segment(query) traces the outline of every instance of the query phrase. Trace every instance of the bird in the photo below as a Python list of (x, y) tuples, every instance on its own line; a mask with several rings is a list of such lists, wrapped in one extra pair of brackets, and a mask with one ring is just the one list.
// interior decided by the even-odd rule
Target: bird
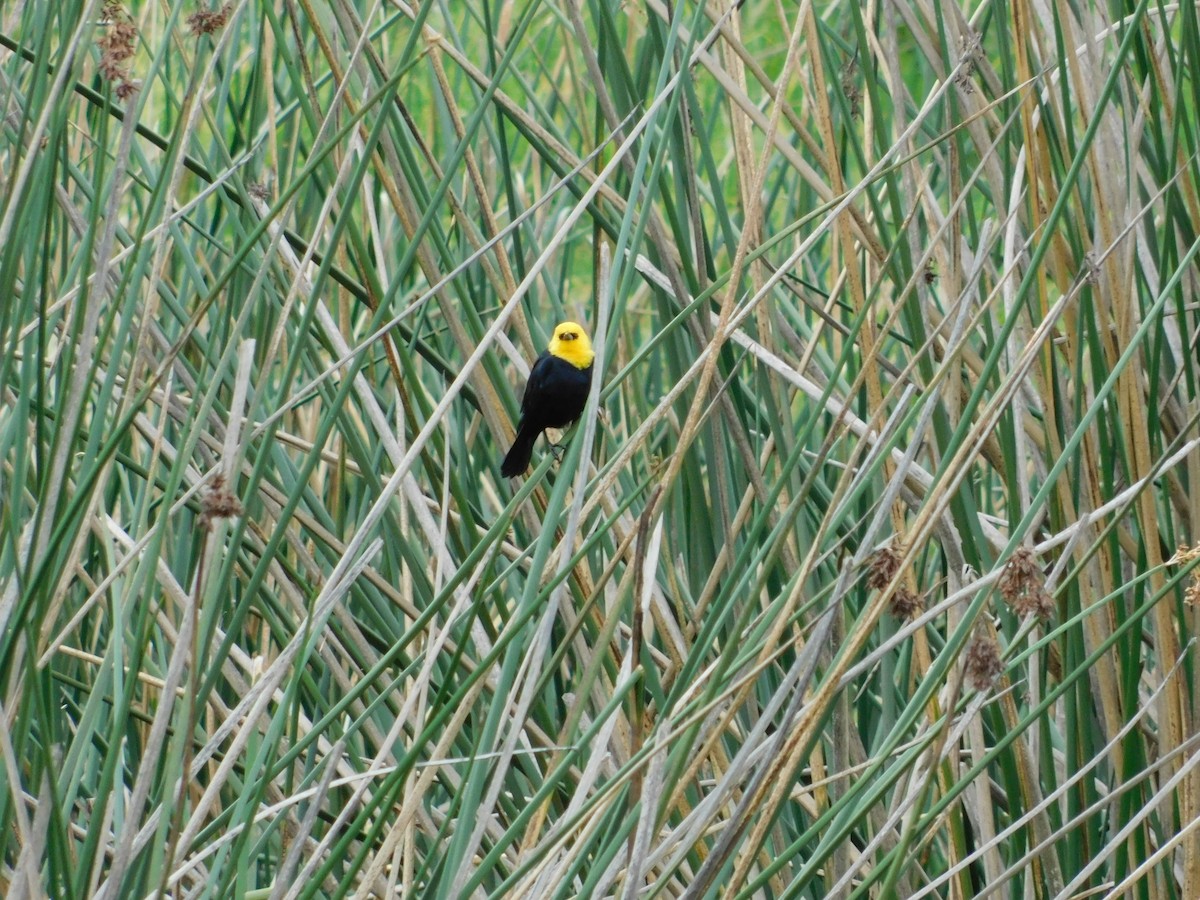
[(563, 428), (575, 422), (581, 415), (589, 392), (595, 355), (589, 338), (583, 327), (573, 321), (558, 323), (546, 350), (542, 352), (532, 366), (523, 397), (516, 437), (512, 446), (502, 462), (501, 472), (504, 477), (515, 477), (527, 471), (537, 437), (547, 428)]

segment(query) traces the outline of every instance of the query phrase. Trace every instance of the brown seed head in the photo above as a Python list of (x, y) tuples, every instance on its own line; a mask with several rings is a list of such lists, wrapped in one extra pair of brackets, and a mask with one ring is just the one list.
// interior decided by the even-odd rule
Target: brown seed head
[(205, 9), (199, 10), (189, 15), (186, 21), (191, 34), (198, 37), (215, 33), (225, 27), (232, 12), (232, 3), (227, 3), (218, 9)]
[[(1200, 544), (1190, 547), (1182, 543), (1177, 546), (1176, 553), (1167, 561), (1167, 565), (1188, 565), (1200, 554)], [(1195, 606), (1200, 604), (1200, 566), (1192, 570), (1191, 581), (1184, 591), (1184, 600), (1188, 605)]]
[(1050, 618), (1055, 610), (1054, 601), (1045, 587), (1045, 576), (1035, 559), (1031, 550), (1023, 547), (1016, 550), (1004, 567), (997, 586), (1002, 597), (1018, 616), (1023, 617), (1032, 614), (1044, 620)]
[(101, 54), (99, 70), (102, 77), (118, 85), (118, 91), (123, 83), (128, 82), (129, 62), (136, 51), (137, 31), (132, 19), (121, 3), (110, 0), (104, 4), (103, 13), (109, 23), (97, 41)]
[(868, 561), (867, 587), (874, 590), (881, 590), (885, 588), (899, 571), (904, 552), (904, 547), (890, 544), (874, 552)]
[(890, 612), (896, 618), (902, 621), (907, 621), (913, 619), (923, 610), (924, 606), (920, 597), (906, 587), (898, 587), (890, 602)]
[(988, 690), (1003, 672), (1004, 668), (997, 645), (991, 637), (981, 632), (976, 632), (965, 652), (965, 673), (968, 680), (975, 689), (982, 692)]
[(215, 520), (240, 516), (243, 511), (242, 505), (236, 496), (227, 488), (224, 474), (218, 474), (214, 478), (210, 487), (203, 500), (200, 521), (202, 527), (206, 530), (212, 530)]

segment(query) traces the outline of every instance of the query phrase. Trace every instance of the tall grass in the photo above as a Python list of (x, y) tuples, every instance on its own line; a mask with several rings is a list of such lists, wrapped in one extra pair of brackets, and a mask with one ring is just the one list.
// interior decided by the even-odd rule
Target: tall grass
[[(0, 9), (0, 894), (21, 897), (974, 897), (1200, 897), (1200, 674), (1194, 650), (1200, 522), (1199, 27), (1192, 3), (858, 3), (301, 0), (200, 4), (35, 0)], [(599, 348), (590, 407), (558, 460), (542, 441), (526, 479), (500, 478), (528, 364), (562, 318), (585, 321)]]

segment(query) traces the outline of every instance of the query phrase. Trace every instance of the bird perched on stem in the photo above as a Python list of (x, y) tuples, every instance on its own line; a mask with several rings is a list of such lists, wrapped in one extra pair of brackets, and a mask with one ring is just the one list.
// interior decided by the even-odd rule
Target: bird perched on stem
[(590, 387), (594, 354), (589, 337), (579, 324), (570, 321), (558, 324), (547, 349), (541, 353), (531, 369), (522, 402), (516, 438), (502, 464), (501, 472), (504, 477), (513, 477), (524, 473), (528, 467), (536, 439), (546, 428), (564, 428), (577, 420), (582, 413)]

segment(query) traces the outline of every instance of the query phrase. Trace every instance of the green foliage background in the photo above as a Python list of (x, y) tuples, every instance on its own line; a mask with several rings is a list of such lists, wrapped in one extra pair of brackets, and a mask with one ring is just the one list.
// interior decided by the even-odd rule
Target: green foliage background
[[(999, 897), (1200, 897), (1200, 792), (1194, 562), (1200, 513), (1198, 179), (1200, 32), (1195, 5), (1150, 3), (509, 0), (241, 0), (213, 10), (194, 2), (31, 1), (0, 6), (0, 887), (6, 897)], [(528, 364), (562, 318), (584, 321), (599, 347), (593, 398), (559, 462), (542, 442), (526, 479), (499, 477)]]

